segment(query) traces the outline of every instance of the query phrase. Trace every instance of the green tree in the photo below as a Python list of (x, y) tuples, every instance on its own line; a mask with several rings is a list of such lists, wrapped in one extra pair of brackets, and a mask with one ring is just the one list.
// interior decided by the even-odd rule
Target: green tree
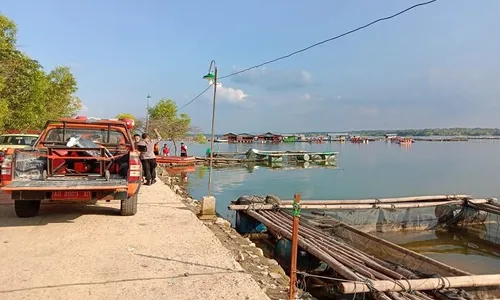
[(13, 21), (0, 13), (0, 126), (1, 130), (10, 129), (40, 129), (47, 120), (73, 116), (81, 109), (81, 101), (73, 95), (77, 88), (76, 81), (69, 68), (65, 67), (58, 67), (47, 73), (39, 63), (20, 51), (16, 47), (16, 41), (17, 28)]
[(194, 141), (197, 143), (201, 144), (205, 144), (207, 141), (207, 139), (205, 135), (201, 133), (199, 134), (198, 134), (194, 137)]
[(121, 113), (116, 116), (117, 119), (130, 119), (134, 120), (134, 125), (133, 132), (136, 133), (142, 132), (144, 129), (145, 124), (144, 120), (136, 117), (133, 114), (129, 113)]
[(177, 106), (174, 100), (168, 99), (162, 99), (154, 106), (149, 108), (150, 128), (157, 128), (162, 136), (164, 138), (173, 142), (175, 155), (177, 155), (177, 142), (186, 137), (186, 136), (190, 130), (191, 120), (189, 116), (185, 113), (177, 114)]

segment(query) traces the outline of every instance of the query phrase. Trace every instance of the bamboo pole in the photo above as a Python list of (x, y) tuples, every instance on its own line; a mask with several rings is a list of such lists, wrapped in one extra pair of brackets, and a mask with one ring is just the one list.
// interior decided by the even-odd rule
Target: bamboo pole
[[(463, 204), (463, 200), (452, 200), (450, 201), (427, 202), (401, 203), (366, 204), (346, 204), (330, 205), (308, 204), (305, 202), (301, 205), (301, 209), (335, 210), (346, 210), (369, 209), (400, 209), (415, 208), (432, 207), (447, 204), (454, 204), (459, 205)], [(227, 206), (231, 210), (271, 210), (276, 208), (275, 205), (269, 204), (255, 204), (243, 205), (234, 204)], [(488, 199), (473, 199), (468, 201), (473, 204), (487, 203)], [(292, 209), (294, 205), (284, 204), (286, 205), (280, 204), (277, 207), (283, 209)]]
[[(378, 237), (368, 233), (359, 230), (353, 227), (339, 221), (332, 219), (335, 224), (330, 226), (335, 227), (341, 226), (343, 228), (356, 234), (367, 238), (382, 245), (405, 254), (405, 256), (411, 257), (418, 260), (427, 262), (428, 263), (434, 265), (455, 275), (464, 276), (468, 276), (472, 274), (443, 263), (426, 256), (422, 255), (410, 250)], [(304, 222), (313, 225), (320, 225), (324, 227), (326, 224), (321, 224), (305, 219), (304, 218)]]
[(484, 275), (462, 276), (435, 278), (399, 280), (390, 281), (386, 280), (372, 281), (369, 286), (367, 284), (360, 282), (344, 282), (339, 285), (341, 292), (345, 294), (349, 294), (370, 292), (373, 289), (383, 292), (391, 291), (396, 292), (408, 290), (413, 290), (417, 291), (426, 290), (432, 290), (452, 288), (478, 287), (499, 286), (500, 284), (500, 274), (493, 274), (491, 275)]
[[(434, 196), (431, 195), (427, 196), (419, 196), (403, 197), (391, 198), (369, 199), (349, 199), (327, 200), (307, 200), (301, 202), (311, 204), (364, 204), (385, 203), (408, 202), (428, 201), (439, 200), (456, 200), (463, 199), (472, 197), (469, 195), (436, 195)], [(292, 204), (294, 200), (282, 200), (281, 203), (284, 204)]]
[[(301, 224), (301, 235), (313, 241), (321, 241), (326, 246), (332, 249), (335, 253), (334, 258), (336, 254), (343, 255), (345, 258), (357, 263), (361, 263), (371, 268), (375, 271), (379, 272), (390, 277), (394, 279), (400, 279), (405, 277), (402, 275), (386, 267), (381, 265), (373, 260), (373, 258), (369, 257), (364, 253), (350, 246), (337, 241), (330, 237), (323, 234), (319, 231), (311, 226), (306, 224)], [(279, 213), (275, 215), (279, 218)]]
[[(344, 266), (334, 258), (326, 254), (319, 249), (302, 240), (298, 241), (299, 246), (310, 253), (326, 263), (331, 267), (339, 274), (345, 278), (349, 280), (353, 280), (357, 281), (360, 279), (358, 275), (349, 269)], [(272, 221), (254, 211), (249, 211), (246, 213), (250, 216), (266, 225), (266, 227), (273, 231), (277, 234), (291, 240), (291, 232), (284, 230), (278, 226)]]
[(293, 219), (292, 238), (291, 260), (290, 275), (290, 283), (289, 296), (289, 300), (294, 300), (296, 292), (295, 288), (296, 280), (296, 269), (297, 261), (298, 245), (299, 233), (300, 207), (300, 195), (295, 193), (294, 198), (295, 198), (294, 203)]
[[(352, 269), (356, 272), (360, 274), (362, 278), (366, 279), (367, 278), (373, 280), (377, 279), (382, 280), (391, 280), (391, 277), (389, 277), (365, 266), (362, 261), (359, 260), (355, 262), (346, 255), (329, 249), (327, 245), (324, 244), (322, 238), (308, 237), (303, 236), (303, 226), (301, 226), (301, 239), (322, 250), (327, 254), (333, 257), (343, 264), (347, 267)], [(416, 299), (420, 300), (425, 298), (415, 296), (411, 296), (408, 294), (403, 295), (393, 292), (389, 292), (387, 296), (381, 293), (376, 293), (375, 297), (378, 299), (409, 300)], [(285, 221), (283, 224), (279, 223), (279, 225), (283, 226), (289, 230), (290, 228), (290, 222), (286, 218), (278, 220), (279, 218), (279, 213), (265, 212), (261, 212), (261, 214), (265, 214), (278, 219), (273, 219), (281, 222)], [(400, 274), (396, 274), (397, 278), (401, 278)], [(354, 250), (352, 247), (346, 250)]]

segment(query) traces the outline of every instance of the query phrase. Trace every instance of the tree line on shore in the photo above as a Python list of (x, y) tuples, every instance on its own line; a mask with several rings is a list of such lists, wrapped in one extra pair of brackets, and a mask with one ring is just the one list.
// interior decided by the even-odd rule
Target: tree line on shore
[(396, 134), (399, 136), (500, 136), (500, 129), (496, 128), (431, 128), (427, 129), (412, 129), (390, 130), (366, 130), (349, 132), (352, 134), (364, 136), (382, 136), (386, 134)]

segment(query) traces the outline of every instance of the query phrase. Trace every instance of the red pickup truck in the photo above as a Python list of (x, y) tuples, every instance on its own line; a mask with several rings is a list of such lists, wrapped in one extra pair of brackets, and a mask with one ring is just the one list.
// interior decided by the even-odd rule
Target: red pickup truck
[(32, 217), (38, 214), (41, 201), (45, 200), (58, 201), (79, 201), (86, 202), (94, 200), (121, 200), (120, 215), (134, 215), (137, 211), (138, 192), (142, 181), (142, 167), (129, 130), (133, 127), (133, 120), (108, 120), (77, 117), (77, 119), (63, 119), (59, 121), (49, 121), (31, 149), (8, 149), (1, 166), (1, 189), (9, 194), (14, 203), (16, 213), (18, 217)]

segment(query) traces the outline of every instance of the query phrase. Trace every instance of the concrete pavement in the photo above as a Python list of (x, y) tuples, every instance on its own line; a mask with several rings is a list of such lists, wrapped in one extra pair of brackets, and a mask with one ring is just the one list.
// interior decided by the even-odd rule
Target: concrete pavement
[(143, 187), (140, 192), (138, 214), (131, 217), (118, 216), (119, 205), (106, 203), (98, 206), (84, 206), (67, 204), (42, 206), (40, 216), (28, 219), (19, 219), (14, 215), (12, 205), (0, 205), (0, 299), (65, 299), (167, 299), (171, 300), (204, 299), (247, 299), (264, 300), (269, 299), (250, 275), (246, 274), (228, 251), (207, 227), (200, 222), (195, 216), (166, 185), (159, 181), (156, 185)]

